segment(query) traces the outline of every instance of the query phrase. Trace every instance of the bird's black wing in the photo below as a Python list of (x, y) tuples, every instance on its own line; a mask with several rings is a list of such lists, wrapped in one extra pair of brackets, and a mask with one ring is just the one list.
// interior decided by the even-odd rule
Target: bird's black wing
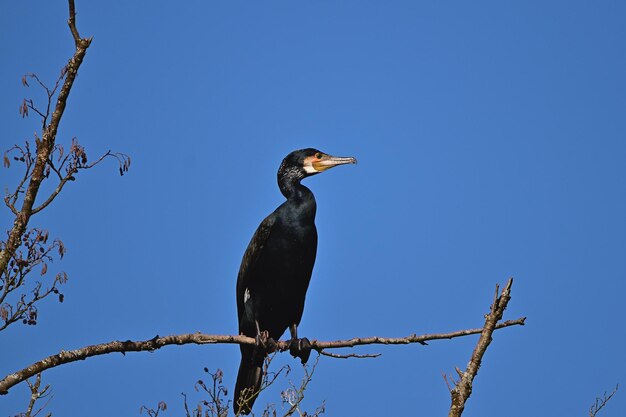
[[(275, 223), (276, 216), (272, 214), (261, 222), (250, 242), (244, 254), (238, 275), (236, 293), (239, 324), (239, 333), (252, 337), (256, 337), (256, 328), (253, 308), (249, 293), (247, 298), (245, 294), (253, 280), (257, 279), (258, 264)], [(255, 347), (248, 345), (240, 345), (241, 355), (241, 360), (236, 382), (233, 406), (236, 415), (249, 414), (260, 390), (262, 378), (262, 368), (265, 355), (255, 353)]]
[(246, 288), (249, 288), (251, 279), (254, 279), (257, 263), (269, 238), (272, 229), (275, 223), (276, 217), (274, 213), (272, 213), (262, 221), (253, 236), (244, 254), (238, 275), (236, 292), (239, 323), (241, 331), (243, 315), (245, 308), (244, 299)]

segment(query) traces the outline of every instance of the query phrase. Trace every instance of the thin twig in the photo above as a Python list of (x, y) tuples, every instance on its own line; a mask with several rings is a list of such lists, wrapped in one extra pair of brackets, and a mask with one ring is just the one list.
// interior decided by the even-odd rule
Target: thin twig
[[(395, 338), (386, 338), (377, 336), (362, 338), (355, 338), (347, 340), (341, 340), (330, 342), (322, 342), (312, 341), (311, 344), (313, 349), (317, 350), (331, 348), (338, 348), (351, 347), (359, 345), (376, 344), (409, 344), (418, 343), (426, 346), (426, 341), (448, 339), (482, 333), (483, 328), (476, 328), (474, 329), (461, 330), (453, 332), (433, 334), (419, 335), (414, 334), (405, 337)], [(524, 325), (527, 317), (522, 317), (515, 320), (509, 320), (496, 325), (496, 329), (517, 325)], [(279, 349), (283, 347), (279, 343)]]
[[(45, 408), (46, 408), (52, 397), (50, 394), (50, 385), (46, 385), (43, 389), (40, 389), (41, 385), (41, 374), (37, 374), (34, 384), (28, 380), (26, 381), (28, 385), (31, 392), (30, 400), (25, 413), (21, 414), (25, 417), (35, 417)], [(46, 401), (37, 411), (33, 411), (38, 400), (48, 397)], [(48, 416), (52, 415), (50, 413)]]
[(80, 43), (82, 40), (76, 27), (75, 16), (76, 16), (75, 9), (75, 4), (74, 0), (69, 0), (69, 14), (68, 25), (73, 36), (75, 44), (78, 49)]
[[(290, 406), (286, 413), (282, 417), (288, 417), (292, 415), (297, 411), (299, 416), (305, 416), (309, 414), (301, 411), (300, 406), (301, 403), (304, 399), (304, 393), (313, 376), (319, 362), (320, 355), (318, 354), (309, 372), (308, 365), (303, 365), (304, 374), (300, 386), (296, 387), (293, 383), (290, 382), (290, 388), (282, 392), (281, 395), (283, 399), (283, 404), (287, 404)], [(314, 414), (318, 415), (319, 413)]]
[(81, 169), (88, 169), (92, 168), (103, 161), (106, 157), (114, 157), (120, 160), (120, 157), (109, 150), (93, 163), (82, 166), (70, 166), (65, 176), (61, 176), (60, 172), (54, 166), (52, 162), (48, 159), (48, 164), (55, 173), (60, 177), (60, 181), (55, 189), (42, 204), (32, 210), (31, 214), (35, 214), (46, 208), (57, 196), (62, 190), (66, 183), (74, 180), (74, 175)]
[(346, 359), (351, 358), (376, 358), (382, 355), (383, 354), (378, 353), (372, 354), (353, 354), (355, 353), (347, 354), (338, 354), (327, 352), (323, 350), (318, 350), (319, 354), (322, 355), (334, 358)]
[(604, 408), (609, 401), (617, 393), (619, 386), (617, 384), (615, 388), (608, 396), (606, 392), (604, 393), (603, 397), (597, 397), (594, 404), (589, 411), (589, 417), (596, 417), (600, 410)]

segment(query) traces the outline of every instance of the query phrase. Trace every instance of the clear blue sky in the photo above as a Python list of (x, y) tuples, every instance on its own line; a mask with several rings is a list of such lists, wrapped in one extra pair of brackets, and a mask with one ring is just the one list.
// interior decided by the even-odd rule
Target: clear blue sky
[[(76, 135), (93, 159), (108, 149), (130, 153), (134, 162), (128, 175), (120, 178), (113, 160), (78, 177), (51, 207), (31, 221), (65, 242), (68, 254), (50, 270), (69, 272), (65, 303), (43, 302), (37, 327), (13, 326), (0, 334), (2, 376), (50, 354), (95, 343), (198, 331), (227, 334), (236, 332), (235, 282), (241, 256), (259, 222), (282, 201), (274, 178), (281, 159), (291, 150), (312, 146), (332, 154), (357, 157), (360, 162), (305, 180), (318, 200), (319, 251), (300, 333), (312, 339), (329, 340), (369, 335), (400, 336), (481, 326), (496, 284), (514, 276), (513, 298), (505, 318), (528, 316), (527, 326), (498, 331), (477, 379), (465, 416), (524, 416), (585, 415), (596, 396), (625, 381), (626, 207), (626, 3), (619, 1), (486, 1), (478, 2), (368, 1), (174, 2), (77, 0), (79, 31), (95, 38), (74, 86), (57, 140), (64, 144)], [(239, 357), (237, 346), (172, 346), (155, 352), (109, 355), (57, 368), (44, 374), (55, 393), (49, 409), (57, 416), (136, 416), (141, 405), (166, 401), (170, 408), (164, 416), (182, 415), (181, 391), (194, 396), (193, 386), (205, 367), (224, 369), (226, 385), (232, 390)], [(304, 403), (309, 410), (326, 400), (327, 416), (446, 415), (450, 398), (441, 374), (466, 365), (476, 337), (411, 346), (361, 348), (358, 352), (382, 352), (377, 360), (340, 360), (323, 357)], [(0, 138), (3, 149), (32, 136), (39, 126), (35, 118), (22, 120), (17, 109), (23, 97), (38, 94), (21, 86), (20, 77), (30, 71), (51, 83), (73, 51), (65, 2), (10, 2), (0, 5)], [(0, 416), (12, 415), (26, 408), (28, 391), (21, 385), (0, 399)], [(619, 416), (626, 407), (626, 394), (620, 391), (601, 416)], [(21, 173), (17, 165), (0, 171), (0, 187), (12, 187)], [(264, 394), (258, 403), (279, 402), (278, 390)], [(8, 209), (0, 211), (1, 228), (12, 226)], [(275, 364), (296, 362), (284, 354)]]

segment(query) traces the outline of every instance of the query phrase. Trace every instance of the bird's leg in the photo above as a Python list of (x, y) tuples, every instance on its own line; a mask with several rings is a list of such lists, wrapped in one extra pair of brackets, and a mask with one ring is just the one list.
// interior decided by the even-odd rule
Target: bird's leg
[(269, 334), (267, 330), (261, 331), (258, 321), (255, 321), (257, 332), (255, 339), (255, 356), (258, 355), (264, 357), (272, 353), (277, 350), (277, 343), (273, 339), (269, 337)]
[(307, 338), (303, 338), (299, 339), (297, 336), (297, 324), (293, 324), (288, 328), (290, 329), (291, 339), (289, 343), (289, 348), (290, 352), (293, 357), (297, 357), (301, 359), (302, 364), (306, 364), (309, 358), (311, 351), (311, 343)]

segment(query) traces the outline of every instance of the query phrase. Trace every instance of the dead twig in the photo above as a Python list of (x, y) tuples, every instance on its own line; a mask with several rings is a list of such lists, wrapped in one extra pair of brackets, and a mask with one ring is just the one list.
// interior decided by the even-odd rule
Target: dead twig
[[(37, 374), (34, 383), (27, 379), (27, 383), (31, 392), (31, 395), (29, 403), (25, 412), (18, 415), (20, 417), (35, 417), (39, 415), (48, 404), (52, 398), (50, 390), (50, 385), (46, 385), (42, 390), (41, 387), (41, 374)], [(42, 406), (37, 409), (35, 409), (36, 404), (39, 400), (47, 398), (46, 402)], [(49, 417), (53, 414), (49, 413), (45, 417)]]
[[(83, 147), (79, 145), (75, 137), (72, 141), (72, 146), (68, 155), (64, 158), (59, 167), (56, 167), (52, 159), (48, 159), (48, 167), (56, 174), (59, 179), (59, 183), (55, 189), (44, 202), (37, 207), (33, 208), (31, 214), (35, 214), (46, 208), (57, 196), (60, 193), (67, 182), (75, 180), (75, 176), (79, 171), (93, 168), (107, 158), (115, 158), (118, 162), (120, 175), (124, 175), (124, 172), (127, 172), (130, 166), (131, 160), (128, 155), (121, 153), (114, 153), (109, 150), (95, 161), (91, 163), (87, 163), (87, 157)], [(70, 158), (65, 174), (62, 174), (61, 171), (68, 160)]]
[(590, 407), (589, 414), (590, 417), (596, 417), (599, 411), (606, 406), (606, 405), (616, 393), (618, 391), (619, 385), (616, 385), (615, 389), (609, 394), (604, 393), (603, 397), (597, 397), (594, 404)]
[(144, 405), (140, 408), (140, 414), (141, 414), (145, 411), (148, 416), (151, 417), (158, 417), (159, 413), (162, 411), (166, 411), (167, 409), (167, 404), (163, 401), (159, 401), (156, 408), (150, 408)]
[(315, 371), (319, 362), (320, 355), (319, 353), (310, 369), (305, 363), (303, 367), (304, 374), (299, 387), (290, 382), (290, 387), (281, 392), (283, 406), (289, 406), (283, 417), (288, 417), (294, 415), (296, 412), (299, 417), (307, 417), (305, 416), (317, 417), (325, 412), (325, 405), (323, 404), (314, 411), (313, 415), (301, 409), (301, 402), (306, 398), (304, 394), (313, 377)]
[(372, 354), (353, 354), (355, 353), (347, 354), (338, 354), (327, 352), (323, 350), (321, 350), (317, 352), (321, 355), (330, 357), (335, 358), (345, 359), (352, 358), (376, 358), (382, 355), (383, 354), (378, 353)]

